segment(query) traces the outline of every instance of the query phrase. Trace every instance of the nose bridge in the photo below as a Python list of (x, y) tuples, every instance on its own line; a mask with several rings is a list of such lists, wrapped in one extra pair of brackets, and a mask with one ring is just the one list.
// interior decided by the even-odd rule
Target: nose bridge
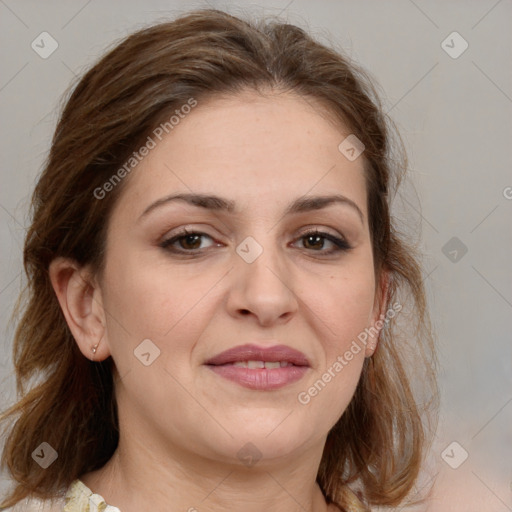
[[(285, 255), (274, 238), (272, 231), (266, 233), (263, 229), (259, 232), (248, 236), (237, 245), (236, 252), (244, 264), (244, 273), (248, 275), (257, 274), (258, 278), (262, 278), (267, 273), (275, 274), (281, 266), (280, 261)], [(271, 268), (273, 272), (268, 269)]]
[(290, 283), (290, 270), (285, 261), (286, 253), (276, 240), (274, 232), (263, 229), (248, 236), (237, 245), (236, 252), (239, 259), (236, 263), (234, 290), (232, 306), (239, 310), (247, 310), (260, 317), (268, 319), (272, 317), (277, 318), (284, 314), (295, 310), (297, 306), (293, 288)]

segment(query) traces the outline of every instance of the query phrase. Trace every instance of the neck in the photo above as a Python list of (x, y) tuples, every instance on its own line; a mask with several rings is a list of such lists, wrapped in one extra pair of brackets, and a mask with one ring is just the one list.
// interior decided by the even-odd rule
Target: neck
[(139, 512), (147, 509), (150, 503), (152, 512), (168, 512), (170, 503), (174, 511), (203, 512), (220, 512), (238, 510), (249, 512), (305, 512), (325, 512), (335, 507), (328, 507), (316, 480), (319, 458), (310, 452), (303, 453), (294, 460), (268, 461), (262, 459), (251, 467), (233, 463), (222, 463), (175, 449), (171, 453), (153, 450), (140, 438), (121, 438), (115, 454), (103, 468), (85, 475), (81, 479), (93, 492), (101, 495), (109, 505), (117, 506), (122, 512)]

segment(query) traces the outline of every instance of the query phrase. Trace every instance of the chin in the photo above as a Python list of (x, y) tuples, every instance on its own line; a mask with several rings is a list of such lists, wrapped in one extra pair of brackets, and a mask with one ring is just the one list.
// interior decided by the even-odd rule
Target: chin
[(234, 439), (229, 441), (233, 451), (237, 454), (237, 458), (242, 458), (247, 454), (256, 457), (260, 457), (265, 460), (283, 458), (294, 455), (299, 449), (305, 449), (305, 445), (313, 440), (313, 431), (305, 432), (304, 426), (296, 423), (296, 418), (292, 420), (294, 415), (289, 413), (289, 411), (283, 411), (278, 420), (273, 422), (265, 421), (260, 424), (258, 420), (253, 421), (253, 425), (240, 426), (235, 429)]

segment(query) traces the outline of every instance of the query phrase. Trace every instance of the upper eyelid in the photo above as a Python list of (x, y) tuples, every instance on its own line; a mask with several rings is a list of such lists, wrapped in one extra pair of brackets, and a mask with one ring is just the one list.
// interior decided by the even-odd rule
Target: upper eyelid
[(310, 233), (310, 232), (314, 232), (318, 231), (322, 234), (326, 234), (340, 238), (344, 239), (345, 241), (346, 237), (343, 233), (339, 232), (335, 233), (329, 231), (334, 229), (335, 228), (324, 227), (317, 225), (313, 224), (313, 225), (302, 228), (299, 231), (300, 235), (299, 236)]
[[(299, 229), (297, 237), (303, 236), (312, 232), (317, 232), (329, 235), (346, 240), (347, 238), (343, 233), (339, 232), (332, 233), (328, 230), (334, 230), (334, 228), (327, 227), (314, 224)], [(178, 237), (186, 236), (189, 234), (196, 234), (205, 235), (213, 239), (217, 237), (203, 230), (203, 228), (195, 228), (185, 227), (178, 229), (178, 231), (171, 234), (166, 234), (162, 237), (162, 241), (167, 241), (173, 238)]]

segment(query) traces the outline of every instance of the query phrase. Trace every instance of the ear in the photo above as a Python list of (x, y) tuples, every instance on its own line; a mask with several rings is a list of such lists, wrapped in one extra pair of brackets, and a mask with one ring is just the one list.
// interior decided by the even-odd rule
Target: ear
[(375, 299), (373, 309), (370, 315), (370, 324), (368, 330), (368, 337), (366, 346), (365, 357), (371, 357), (375, 352), (378, 344), (380, 333), (385, 324), (386, 312), (388, 307), (390, 286), (391, 274), (387, 271), (383, 269), (380, 273), (379, 279), (376, 285)]
[[(96, 281), (86, 269), (81, 267), (75, 262), (67, 258), (58, 257), (50, 263), (49, 272), (51, 282), (70, 330), (83, 355), (89, 359), (96, 361), (104, 360), (111, 355), (106, 338), (106, 325), (101, 290)], [(104, 338), (104, 342), (100, 343)]]

